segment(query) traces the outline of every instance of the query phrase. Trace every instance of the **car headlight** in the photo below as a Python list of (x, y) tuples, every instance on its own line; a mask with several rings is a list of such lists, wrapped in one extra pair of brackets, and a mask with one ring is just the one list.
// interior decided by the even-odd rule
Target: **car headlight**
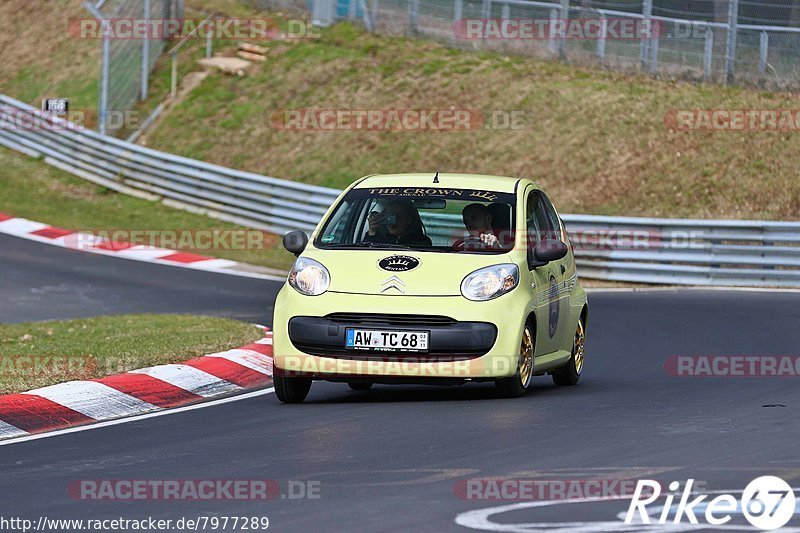
[(289, 274), (288, 279), (289, 284), (296, 290), (302, 294), (306, 295), (315, 296), (323, 294), (328, 288), (330, 284), (330, 275), (328, 271), (321, 263), (309, 258), (300, 257), (295, 262)]
[(501, 264), (480, 269), (473, 272), (465, 277), (461, 284), (461, 292), (464, 297), (470, 300), (477, 301), (483, 301), (493, 299), (514, 289), (519, 284), (519, 271), (517, 266), (513, 264)]

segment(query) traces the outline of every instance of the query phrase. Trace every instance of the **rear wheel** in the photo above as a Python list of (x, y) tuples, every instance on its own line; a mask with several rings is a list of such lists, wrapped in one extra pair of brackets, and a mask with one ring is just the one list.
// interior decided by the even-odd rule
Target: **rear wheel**
[(365, 391), (370, 390), (373, 384), (370, 382), (348, 382), (349, 388), (355, 391)]
[(517, 369), (514, 375), (508, 378), (504, 378), (500, 379), (495, 382), (496, 388), (501, 396), (510, 398), (515, 397), (519, 397), (525, 394), (531, 385), (533, 374), (534, 344), (532, 329), (530, 325), (526, 325), (522, 337), (518, 362)]
[(585, 347), (585, 337), (584, 320), (582, 316), (578, 321), (576, 329), (571, 358), (566, 365), (560, 368), (553, 373), (552, 377), (555, 384), (561, 386), (569, 386), (577, 384), (581, 375), (584, 363)]
[(290, 377), (278, 375), (273, 375), (273, 381), (276, 395), (281, 402), (286, 403), (302, 403), (307, 396), (310, 390), (312, 382), (311, 378), (294, 377)]

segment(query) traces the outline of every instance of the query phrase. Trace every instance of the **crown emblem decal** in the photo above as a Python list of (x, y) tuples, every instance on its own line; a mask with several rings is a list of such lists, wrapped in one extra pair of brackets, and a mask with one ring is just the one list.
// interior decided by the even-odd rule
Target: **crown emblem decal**
[(419, 266), (420, 262), (417, 258), (404, 255), (394, 255), (384, 258), (378, 262), (378, 266), (382, 269), (391, 272), (404, 272), (412, 270)]
[(469, 196), (475, 198), (480, 198), (489, 201), (494, 201), (497, 199), (497, 195), (487, 191), (479, 191), (475, 190), (475, 191), (470, 192)]

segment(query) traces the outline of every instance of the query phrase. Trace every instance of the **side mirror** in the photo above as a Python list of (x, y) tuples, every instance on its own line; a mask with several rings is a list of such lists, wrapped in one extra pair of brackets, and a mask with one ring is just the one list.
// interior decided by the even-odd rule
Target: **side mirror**
[(295, 230), (284, 235), (282, 242), (285, 249), (298, 257), (303, 251), (308, 243), (308, 235), (303, 231), (299, 230)]
[(552, 261), (560, 260), (567, 255), (568, 249), (566, 244), (557, 239), (545, 239), (538, 244), (534, 250), (528, 254), (530, 267), (542, 266)]

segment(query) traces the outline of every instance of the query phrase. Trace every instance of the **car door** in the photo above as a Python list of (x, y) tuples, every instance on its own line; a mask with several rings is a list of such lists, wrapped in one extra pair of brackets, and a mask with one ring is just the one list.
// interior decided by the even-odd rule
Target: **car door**
[(552, 203), (545, 193), (540, 192), (540, 200), (547, 216), (548, 222), (552, 230), (548, 238), (560, 240), (568, 245), (568, 252), (565, 257), (552, 263), (557, 285), (558, 303), (558, 309), (559, 315), (556, 336), (558, 340), (558, 349), (571, 350), (573, 341), (574, 328), (569, 325), (572, 306), (572, 294), (577, 278), (577, 272), (570, 241), (565, 228), (559, 216)]
[[(561, 301), (559, 293), (559, 281), (560, 271), (559, 262), (555, 261), (539, 267), (529, 263), (530, 276), (533, 283), (536, 303), (537, 326), (536, 351), (537, 355), (548, 354), (560, 350), (559, 328), (561, 320)], [(540, 191), (533, 189), (528, 192), (525, 205), (528, 251), (532, 252), (541, 244), (543, 240), (553, 235), (554, 230), (548, 216)]]

